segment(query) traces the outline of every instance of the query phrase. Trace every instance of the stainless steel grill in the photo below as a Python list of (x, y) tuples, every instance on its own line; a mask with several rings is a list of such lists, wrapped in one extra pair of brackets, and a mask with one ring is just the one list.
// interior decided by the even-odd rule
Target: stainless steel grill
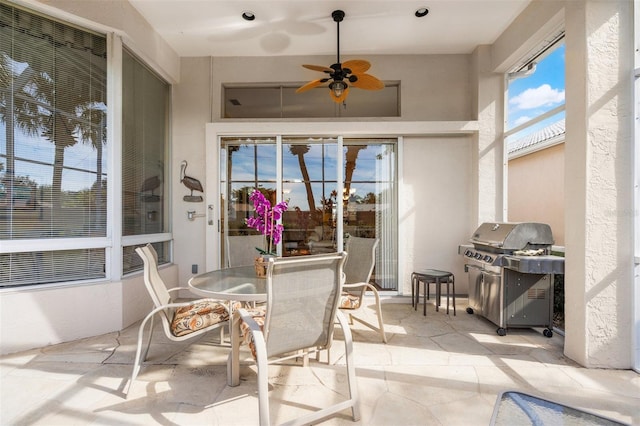
[(465, 269), (469, 278), (469, 302), (468, 313), (481, 315), (497, 325), (497, 334), (504, 336), (508, 327), (546, 327), (542, 333), (548, 337), (552, 337), (553, 305), (553, 275), (564, 273), (564, 258), (552, 255), (551, 249), (554, 242), (550, 225), (539, 223), (483, 223), (473, 234), (470, 240), (471, 244), (460, 245), (458, 251), (465, 259)]

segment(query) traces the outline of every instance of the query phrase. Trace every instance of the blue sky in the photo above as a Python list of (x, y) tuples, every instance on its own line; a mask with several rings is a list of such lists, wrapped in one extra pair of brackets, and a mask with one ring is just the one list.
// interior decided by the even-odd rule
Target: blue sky
[[(516, 79), (509, 81), (508, 122), (508, 129), (512, 128), (564, 103), (565, 97), (565, 46), (563, 42), (559, 46), (537, 64), (536, 70), (531, 76)], [(562, 113), (562, 117), (554, 117), (554, 121), (565, 116)]]

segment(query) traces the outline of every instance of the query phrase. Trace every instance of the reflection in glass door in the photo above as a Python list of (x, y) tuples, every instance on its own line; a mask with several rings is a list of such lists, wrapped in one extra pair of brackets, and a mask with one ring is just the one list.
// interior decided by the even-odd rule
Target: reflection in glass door
[(343, 207), (342, 216), (342, 231), (345, 239), (351, 236), (370, 238), (376, 238), (380, 240), (376, 253), (376, 264), (371, 281), (382, 289), (397, 290), (397, 209), (396, 172), (396, 139), (345, 139), (343, 143), (344, 184), (342, 194)]
[[(253, 229), (247, 228), (244, 220), (254, 213), (248, 196), (257, 187), (274, 203), (280, 200), (288, 200), (289, 208), (283, 216), (284, 234), (277, 252), (283, 256), (296, 256), (340, 251), (350, 236), (380, 239), (376, 257), (376, 265), (371, 282), (382, 289), (397, 290), (396, 153), (396, 139), (355, 139), (292, 137), (270, 138), (221, 138), (221, 192), (222, 242), (226, 241), (225, 236), (256, 234)], [(223, 260), (226, 249), (222, 243)], [(282, 167), (279, 174), (278, 163)]]
[[(226, 236), (253, 235), (259, 235), (256, 231), (246, 225), (245, 219), (253, 215), (253, 207), (249, 197), (254, 188), (259, 188), (268, 199), (274, 204), (276, 200), (276, 186), (277, 182), (276, 163), (276, 139), (271, 137), (265, 138), (224, 138), (221, 144), (220, 167), (220, 193), (222, 198), (220, 203), (221, 233), (221, 259), (227, 259)], [(222, 261), (221, 265), (227, 265), (226, 261)]]
[(336, 237), (337, 215), (336, 195), (338, 191), (337, 169), (338, 139), (284, 138), (282, 152), (283, 160), (282, 185), (283, 199), (288, 201), (290, 207), (284, 216), (283, 256), (287, 256), (336, 252), (338, 241)]

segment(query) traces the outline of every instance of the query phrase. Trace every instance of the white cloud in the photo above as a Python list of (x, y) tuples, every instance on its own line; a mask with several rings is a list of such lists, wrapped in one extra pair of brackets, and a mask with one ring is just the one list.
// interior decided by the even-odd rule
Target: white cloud
[(509, 103), (515, 106), (516, 109), (522, 109), (520, 110), (537, 108), (543, 106), (550, 106), (564, 102), (565, 96), (565, 91), (554, 89), (548, 84), (544, 84), (536, 88), (531, 88), (526, 90), (520, 94), (510, 99)]
[(522, 116), (517, 119), (516, 119), (514, 123), (514, 127), (518, 126), (532, 119), (531, 117), (527, 116)]

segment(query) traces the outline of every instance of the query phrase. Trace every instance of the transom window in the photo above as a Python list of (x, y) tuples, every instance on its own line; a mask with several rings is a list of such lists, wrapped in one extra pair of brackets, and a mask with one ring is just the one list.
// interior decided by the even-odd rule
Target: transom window
[(331, 100), (327, 87), (318, 87), (302, 93), (295, 92), (299, 86), (275, 85), (245, 85), (241, 86), (227, 85), (223, 88), (224, 96), (224, 102), (222, 110), (223, 118), (316, 118), (339, 117), (400, 117), (399, 90), (399, 82), (387, 82), (384, 89), (373, 91), (353, 89), (351, 93), (344, 104), (337, 104)]

